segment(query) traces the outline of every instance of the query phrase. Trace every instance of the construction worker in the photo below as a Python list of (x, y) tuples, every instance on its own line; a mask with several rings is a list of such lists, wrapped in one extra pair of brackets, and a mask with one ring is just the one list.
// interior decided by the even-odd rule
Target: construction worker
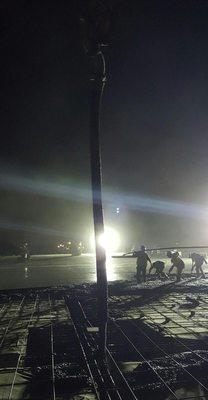
[(191, 274), (193, 271), (195, 267), (196, 269), (196, 277), (198, 278), (200, 277), (200, 273), (203, 278), (205, 278), (205, 275), (203, 271), (202, 266), (204, 262), (207, 264), (207, 262), (204, 256), (201, 255), (196, 253), (192, 253), (190, 256), (190, 257), (192, 260), (192, 265)]
[(175, 266), (176, 270), (177, 268), (176, 281), (177, 282), (179, 282), (181, 279), (182, 270), (184, 269), (185, 265), (183, 261), (179, 256), (179, 253), (177, 251), (173, 253), (170, 251), (168, 251), (167, 254), (168, 258), (171, 258), (171, 262), (172, 264), (169, 270), (169, 275)]
[(155, 270), (155, 275), (157, 275), (159, 279), (160, 278), (164, 278), (162, 277), (168, 278), (168, 275), (164, 272), (165, 264), (163, 261), (157, 260), (159, 261), (156, 261), (152, 263), (150, 268), (149, 271), (149, 275), (154, 268)]
[(148, 261), (151, 265), (151, 261), (149, 257), (146, 252), (146, 249), (144, 245), (142, 245), (140, 251), (135, 252), (135, 254), (137, 257), (137, 265), (136, 270), (137, 268), (137, 275), (136, 273), (137, 279), (137, 283), (139, 283), (143, 281), (145, 282), (146, 280), (146, 269)]

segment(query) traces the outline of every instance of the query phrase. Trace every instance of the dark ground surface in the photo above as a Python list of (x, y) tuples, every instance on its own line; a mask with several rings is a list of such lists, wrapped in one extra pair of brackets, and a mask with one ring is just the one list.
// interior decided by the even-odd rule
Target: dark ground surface
[[(109, 284), (109, 304), (108, 349), (130, 385), (136, 398), (144, 400), (153, 398), (159, 400), (186, 399), (199, 399), (204, 400), (208, 398), (208, 337), (207, 333), (208, 323), (208, 308), (207, 279), (197, 279), (188, 273), (181, 283), (175, 284), (174, 279), (162, 282), (152, 279), (145, 284), (138, 286), (132, 281), (114, 281)], [(43, 400), (55, 399), (92, 400), (96, 399), (93, 382), (86, 365), (81, 346), (76, 334), (76, 329), (80, 329), (87, 337), (89, 343), (96, 343), (97, 333), (87, 333), (88, 328), (84, 323), (77, 326), (72, 299), (78, 299), (84, 310), (88, 323), (97, 326), (96, 311), (96, 284), (82, 284), (77, 286), (42, 289), (33, 289), (2, 291), (0, 297), (0, 399), (20, 399)]]

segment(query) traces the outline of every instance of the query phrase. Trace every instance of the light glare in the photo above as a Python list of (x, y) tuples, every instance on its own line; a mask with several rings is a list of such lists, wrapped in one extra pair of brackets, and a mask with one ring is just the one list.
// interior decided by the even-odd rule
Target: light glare
[[(114, 229), (110, 227), (106, 227), (104, 232), (98, 239), (98, 243), (104, 248), (105, 248), (107, 254), (115, 252), (118, 248), (120, 243), (120, 240), (118, 232)], [(91, 243), (94, 244), (94, 237), (92, 234)]]

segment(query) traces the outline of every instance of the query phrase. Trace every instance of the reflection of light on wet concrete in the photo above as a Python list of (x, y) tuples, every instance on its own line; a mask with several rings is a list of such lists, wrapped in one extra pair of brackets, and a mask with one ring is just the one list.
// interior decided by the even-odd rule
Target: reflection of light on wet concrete
[(28, 268), (26, 266), (24, 270), (25, 274), (24, 276), (26, 280), (28, 277)]
[(118, 279), (118, 275), (116, 271), (115, 264), (112, 259), (110, 254), (109, 256), (107, 253), (106, 258), (106, 263), (107, 277), (108, 281), (113, 281), (117, 279)]

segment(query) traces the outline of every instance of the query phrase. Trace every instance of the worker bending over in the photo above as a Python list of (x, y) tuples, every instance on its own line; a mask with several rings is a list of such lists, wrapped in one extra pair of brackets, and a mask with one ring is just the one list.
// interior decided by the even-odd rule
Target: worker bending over
[(163, 261), (157, 260), (159, 261), (156, 261), (152, 263), (150, 268), (149, 271), (149, 275), (153, 269), (154, 271), (155, 269), (155, 275), (157, 275), (159, 279), (166, 277), (164, 278), (168, 278), (168, 275), (164, 272), (165, 264)]
[(169, 251), (167, 253), (168, 258), (170, 258), (172, 264), (169, 270), (169, 275), (175, 266), (176, 270), (177, 268), (176, 278), (176, 282), (179, 282), (181, 279), (182, 270), (184, 269), (185, 265), (183, 261), (179, 256), (179, 253), (177, 252), (171, 253), (173, 252)]
[(193, 271), (195, 267), (196, 269), (196, 277), (199, 278), (201, 273), (201, 277), (205, 278), (205, 275), (203, 271), (202, 266), (204, 262), (207, 264), (207, 262), (204, 256), (201, 255), (196, 253), (192, 253), (190, 256), (190, 257), (192, 260), (192, 265), (191, 274)]

